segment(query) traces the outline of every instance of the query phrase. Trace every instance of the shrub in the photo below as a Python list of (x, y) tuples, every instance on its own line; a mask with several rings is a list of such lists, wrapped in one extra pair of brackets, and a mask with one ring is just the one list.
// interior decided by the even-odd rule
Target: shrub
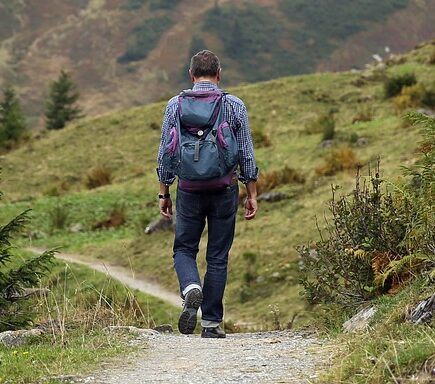
[(265, 134), (262, 130), (258, 129), (253, 129), (252, 132), (252, 136), (254, 147), (258, 148), (263, 147), (267, 147), (271, 146), (271, 141), (269, 135)]
[(358, 142), (359, 136), (357, 133), (358, 132), (352, 132), (349, 138), (349, 142), (352, 144), (356, 144)]
[(256, 269), (257, 254), (252, 252), (245, 252), (242, 256), (245, 263), (245, 271), (243, 275), (243, 284), (240, 290), (240, 302), (244, 303), (250, 300), (254, 295), (254, 291), (253, 286), (258, 276)]
[(373, 110), (368, 106), (363, 106), (358, 109), (356, 114), (353, 118), (352, 120), (352, 124), (358, 123), (359, 122), (363, 122), (372, 121), (373, 119)]
[(112, 180), (112, 172), (110, 169), (103, 166), (97, 166), (89, 171), (86, 177), (85, 184), (88, 189), (98, 188), (98, 187), (106, 185), (111, 184)]
[(4, 226), (0, 226), (0, 332), (16, 329), (29, 325), (35, 314), (34, 308), (28, 304), (23, 293), (25, 288), (34, 287), (38, 283), (41, 276), (48, 270), (54, 256), (54, 251), (50, 250), (38, 256), (25, 261), (20, 261), (16, 262), (14, 256), (11, 252), (12, 245), (11, 243), (12, 237), (20, 231), (28, 221), (27, 215), (27, 211), (17, 216)]
[(60, 230), (65, 229), (66, 226), (68, 221), (69, 215), (69, 211), (67, 206), (58, 204), (53, 209), (48, 212), (49, 217), (49, 221), (50, 231), (52, 232), (57, 229)]
[(121, 205), (115, 205), (110, 212), (108, 218), (100, 221), (94, 225), (93, 225), (92, 229), (102, 229), (117, 228), (121, 226), (126, 223), (126, 216), (127, 218), (125, 206)]
[(406, 87), (403, 88), (400, 94), (393, 99), (393, 104), (396, 112), (400, 113), (404, 110), (411, 108), (425, 106), (431, 108), (435, 107), (435, 92), (428, 90), (421, 84), (417, 84), (412, 86)]
[(420, 148), (424, 148), (414, 168), (406, 170), (407, 174), (413, 176), (410, 183), (401, 188), (396, 188), (393, 195), (381, 187), (384, 182), (379, 175), (379, 163), (374, 174), (369, 171), (369, 182), (362, 182), (358, 173), (355, 189), (350, 197), (336, 198), (336, 186), (332, 191), (332, 200), (330, 204), (331, 222), (327, 222), (327, 239), (320, 233), (321, 240), (315, 245), (298, 247), (302, 275), (301, 279), (307, 299), (312, 303), (326, 303), (333, 302), (347, 305), (351, 305), (362, 302), (384, 292), (397, 290), (406, 282), (435, 267), (435, 224), (433, 204), (433, 187), (435, 179), (435, 120), (420, 114), (411, 114), (410, 119), (423, 126), (424, 140)]
[(333, 139), (335, 132), (335, 121), (334, 116), (332, 112), (328, 112), (317, 117), (317, 119), (305, 125), (305, 132), (309, 134), (314, 134), (323, 133), (323, 136), (322, 140), (329, 140)]
[(391, 98), (395, 96), (399, 95), (404, 87), (408, 87), (417, 84), (417, 79), (413, 73), (409, 73), (400, 75), (386, 79), (384, 83), (384, 93), (386, 98)]
[(160, 126), (157, 122), (153, 121), (149, 123), (149, 128), (152, 130), (160, 130)]
[(431, 53), (429, 58), (428, 63), (430, 65), (435, 65), (435, 48), (434, 48)]
[(337, 173), (342, 171), (355, 169), (360, 166), (355, 154), (352, 149), (345, 147), (340, 148), (336, 148), (332, 149), (330, 153), (326, 156), (324, 160), (324, 164), (316, 168), (315, 171), (318, 176), (331, 176)]

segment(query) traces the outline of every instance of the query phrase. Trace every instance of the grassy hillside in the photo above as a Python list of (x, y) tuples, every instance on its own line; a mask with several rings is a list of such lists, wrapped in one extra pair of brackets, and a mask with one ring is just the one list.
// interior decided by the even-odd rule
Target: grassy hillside
[(40, 117), (48, 83), (56, 78), (61, 69), (70, 70), (82, 93), (82, 105), (86, 113), (91, 116), (117, 108), (131, 107), (158, 100), (177, 89), (186, 85), (187, 78), (186, 65), (192, 52), (206, 47), (215, 51), (222, 59), (224, 67), (224, 80), (227, 86), (293, 74), (308, 73), (320, 68), (337, 69), (361, 68), (376, 53), (383, 54), (386, 45), (395, 53), (408, 50), (418, 42), (432, 37), (435, 31), (431, 16), (435, 10), (435, 0), (366, 0), (350, 4), (338, 1), (258, 0), (252, 1), (176, 0), (68, 0), (60, 2), (53, 0), (40, 2), (0, 0), (0, 85), (10, 83), (17, 87), (24, 100), (25, 109), (32, 118), (32, 125), (42, 124)]
[[(330, 184), (342, 185), (342, 194), (352, 190), (354, 169), (323, 177), (321, 168), (327, 160), (344, 165), (350, 162), (366, 165), (381, 156), (383, 175), (392, 180), (401, 173), (399, 166), (412, 163), (419, 138), (418, 130), (404, 123), (400, 113), (396, 112), (392, 101), (384, 99), (383, 78), (405, 73), (414, 72), (419, 83), (435, 90), (435, 67), (430, 63), (435, 47), (429, 43), (389, 65), (385, 70), (379, 69), (371, 73), (326, 73), (286, 78), (230, 89), (246, 102), (250, 115), (251, 127), (259, 144), (256, 153), (261, 172), (265, 175), (289, 167), (305, 178), (305, 183), (285, 183), (274, 189), (287, 193), (290, 199), (274, 203), (261, 203), (258, 218), (252, 222), (244, 222), (239, 212), (235, 243), (231, 253), (226, 305), (228, 317), (239, 322), (247, 322), (258, 328), (271, 326), (274, 312), (282, 324), (288, 323), (294, 314), (305, 309), (299, 294), (296, 245), (316, 239), (315, 216), (322, 218), (330, 195)], [(63, 130), (46, 134), (2, 159), (2, 187), (7, 199), (0, 213), (2, 219), (28, 207), (34, 208), (35, 218), (29, 237), (34, 245), (62, 245), (90, 256), (106, 259), (134, 269), (138, 275), (147, 275), (176, 292), (177, 284), (171, 257), (172, 234), (168, 232), (148, 235), (139, 234), (147, 222), (158, 216), (156, 193), (155, 158), (160, 133), (159, 127), (165, 103), (161, 103), (80, 121)], [(107, 167), (112, 177), (112, 184), (88, 191), (84, 184), (86, 175), (97, 166)], [(336, 122), (336, 133), (332, 149), (319, 147), (324, 133), (318, 122), (319, 117), (332, 111)], [(116, 229), (104, 230), (95, 229), (102, 220), (109, 218), (115, 208), (121, 211), (126, 223)], [(71, 233), (68, 228), (75, 223), (83, 224), (83, 232)], [(361, 146), (354, 143), (358, 137), (366, 140)]]

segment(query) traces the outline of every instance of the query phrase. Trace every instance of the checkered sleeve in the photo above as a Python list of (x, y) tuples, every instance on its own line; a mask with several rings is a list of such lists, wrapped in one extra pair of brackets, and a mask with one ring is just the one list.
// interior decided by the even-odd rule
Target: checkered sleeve
[(165, 138), (168, 137), (170, 130), (175, 124), (175, 103), (171, 99), (167, 106), (164, 114), (162, 127), (161, 134), (160, 144), (158, 152), (157, 161), (158, 166), (156, 170), (157, 170), (158, 180), (163, 183), (167, 185), (171, 185), (175, 180), (175, 175), (165, 169), (162, 162), (162, 158), (164, 150), (164, 146)]
[(247, 110), (244, 104), (237, 103), (234, 108), (237, 116), (238, 116), (238, 128), (236, 131), (236, 139), (238, 144), (239, 158), (240, 172), (239, 179), (242, 183), (246, 183), (250, 181), (256, 181), (258, 177), (258, 170), (255, 159), (252, 137), (250, 129)]

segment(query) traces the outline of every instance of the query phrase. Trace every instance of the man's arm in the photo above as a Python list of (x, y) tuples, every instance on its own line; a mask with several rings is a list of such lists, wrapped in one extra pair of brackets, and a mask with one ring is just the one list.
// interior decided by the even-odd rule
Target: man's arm
[(242, 104), (241, 106), (238, 106), (240, 127), (236, 132), (236, 138), (238, 143), (240, 170), (240, 179), (245, 185), (247, 193), (247, 198), (245, 204), (245, 219), (248, 220), (255, 218), (258, 209), (257, 202), (257, 198), (256, 181), (258, 177), (258, 169), (255, 161), (253, 144), (246, 107)]
[[(158, 153), (157, 158), (158, 167), (157, 168), (157, 173), (160, 184), (159, 195), (163, 195), (164, 198), (159, 198), (159, 206), (161, 215), (169, 219), (172, 217), (172, 201), (169, 195), (169, 191), (170, 185), (175, 181), (175, 176), (169, 172), (163, 167), (162, 158), (163, 155), (165, 138), (169, 135), (170, 128), (175, 124), (174, 117), (174, 104), (168, 103), (165, 112), (163, 120), (160, 144)], [(164, 197), (165, 195), (169, 197)]]

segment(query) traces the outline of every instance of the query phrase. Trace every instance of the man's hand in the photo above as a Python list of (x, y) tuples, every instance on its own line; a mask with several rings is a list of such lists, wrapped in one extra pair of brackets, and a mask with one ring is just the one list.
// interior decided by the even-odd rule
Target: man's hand
[(166, 218), (171, 219), (172, 219), (173, 212), (172, 209), (172, 202), (171, 198), (166, 198), (168, 199), (160, 199), (159, 202), (160, 210), (160, 214)]
[(247, 198), (245, 204), (245, 219), (248, 220), (254, 219), (257, 212), (257, 202), (256, 198)]

